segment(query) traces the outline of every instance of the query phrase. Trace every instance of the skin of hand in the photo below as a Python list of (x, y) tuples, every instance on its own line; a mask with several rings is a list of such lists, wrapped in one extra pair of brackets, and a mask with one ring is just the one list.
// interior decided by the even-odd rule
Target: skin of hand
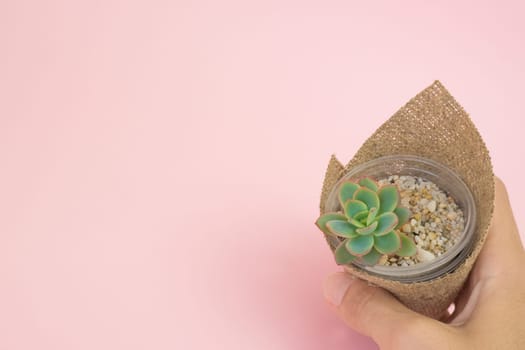
[(381, 288), (374, 287), (343, 272), (334, 273), (327, 278), (324, 285), (324, 295), (330, 306), (347, 325), (361, 333), (371, 337), (383, 350), (440, 349), (525, 349), (525, 253), (513, 215), (506, 189), (502, 181), (496, 178), (495, 189), (495, 203), (494, 214), (486, 242), (464, 288), (455, 303), (455, 312), (445, 321), (438, 321), (409, 310), (390, 294)]

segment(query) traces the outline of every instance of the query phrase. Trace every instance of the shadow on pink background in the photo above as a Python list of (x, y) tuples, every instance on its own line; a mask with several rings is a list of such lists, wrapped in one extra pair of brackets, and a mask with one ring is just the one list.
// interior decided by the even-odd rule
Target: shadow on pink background
[(496, 173), (507, 182), (519, 226), (525, 226), (525, 188), (520, 178), (523, 167), (524, 36), (523, 4), (504, 0), (489, 6), (473, 1), (435, 3), (415, 1), (369, 3), (341, 1), (131, 1), (9, 1), (0, 5), (0, 350), (56, 349), (377, 349), (373, 342), (345, 327), (327, 308), (321, 294), (322, 279), (337, 268), (320, 233), (314, 228), (321, 184), (330, 153), (347, 162), (370, 133), (420, 90), (439, 78), (471, 115), (491, 151)]

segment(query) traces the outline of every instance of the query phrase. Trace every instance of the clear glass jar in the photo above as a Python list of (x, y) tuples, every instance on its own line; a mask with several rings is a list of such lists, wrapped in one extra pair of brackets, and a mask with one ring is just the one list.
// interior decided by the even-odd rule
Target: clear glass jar
[[(325, 212), (331, 212), (342, 211), (337, 194), (341, 183), (347, 180), (355, 180), (365, 177), (370, 177), (377, 180), (386, 178), (392, 175), (409, 175), (422, 178), (431, 181), (448, 194), (452, 196), (464, 214), (465, 226), (458, 238), (456, 244), (450, 248), (443, 254), (428, 262), (422, 262), (406, 267), (377, 265), (373, 266), (367, 266), (355, 261), (353, 264), (370, 273), (386, 279), (396, 280), (407, 283), (431, 280), (454, 270), (470, 253), (473, 245), (476, 222), (476, 209), (474, 199), (469, 188), (457, 174), (449, 168), (432, 160), (412, 155), (393, 155), (378, 158), (355, 167), (341, 179), (336, 184), (329, 195), (325, 205)], [(338, 242), (331, 242), (333, 247)]]

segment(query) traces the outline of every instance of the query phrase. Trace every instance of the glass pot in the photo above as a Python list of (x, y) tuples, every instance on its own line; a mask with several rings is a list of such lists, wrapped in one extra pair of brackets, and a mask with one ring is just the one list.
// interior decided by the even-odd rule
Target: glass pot
[[(452, 271), (469, 255), (473, 246), (476, 222), (476, 209), (473, 196), (469, 188), (457, 174), (449, 168), (432, 160), (412, 155), (392, 155), (374, 159), (353, 168), (338, 181), (329, 195), (325, 205), (325, 212), (331, 212), (342, 211), (338, 198), (339, 187), (345, 180), (355, 180), (365, 177), (370, 177), (377, 180), (387, 178), (392, 175), (409, 175), (422, 178), (431, 181), (453, 198), (464, 214), (465, 226), (463, 230), (459, 235), (457, 242), (444, 253), (431, 261), (423, 262), (408, 266), (386, 266), (382, 265), (368, 266), (358, 262), (351, 263), (371, 274), (387, 279), (396, 280), (407, 283), (423, 281), (433, 279)], [(331, 245), (336, 246), (339, 242), (332, 241)], [(334, 241), (338, 238), (329, 238)]]

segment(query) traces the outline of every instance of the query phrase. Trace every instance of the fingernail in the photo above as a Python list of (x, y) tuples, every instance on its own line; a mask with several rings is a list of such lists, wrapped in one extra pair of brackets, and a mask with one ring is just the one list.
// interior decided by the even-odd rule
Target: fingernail
[(354, 281), (353, 277), (346, 273), (334, 273), (327, 278), (324, 283), (323, 289), (325, 298), (334, 306), (339, 306), (342, 302), (345, 295), (352, 282)]

